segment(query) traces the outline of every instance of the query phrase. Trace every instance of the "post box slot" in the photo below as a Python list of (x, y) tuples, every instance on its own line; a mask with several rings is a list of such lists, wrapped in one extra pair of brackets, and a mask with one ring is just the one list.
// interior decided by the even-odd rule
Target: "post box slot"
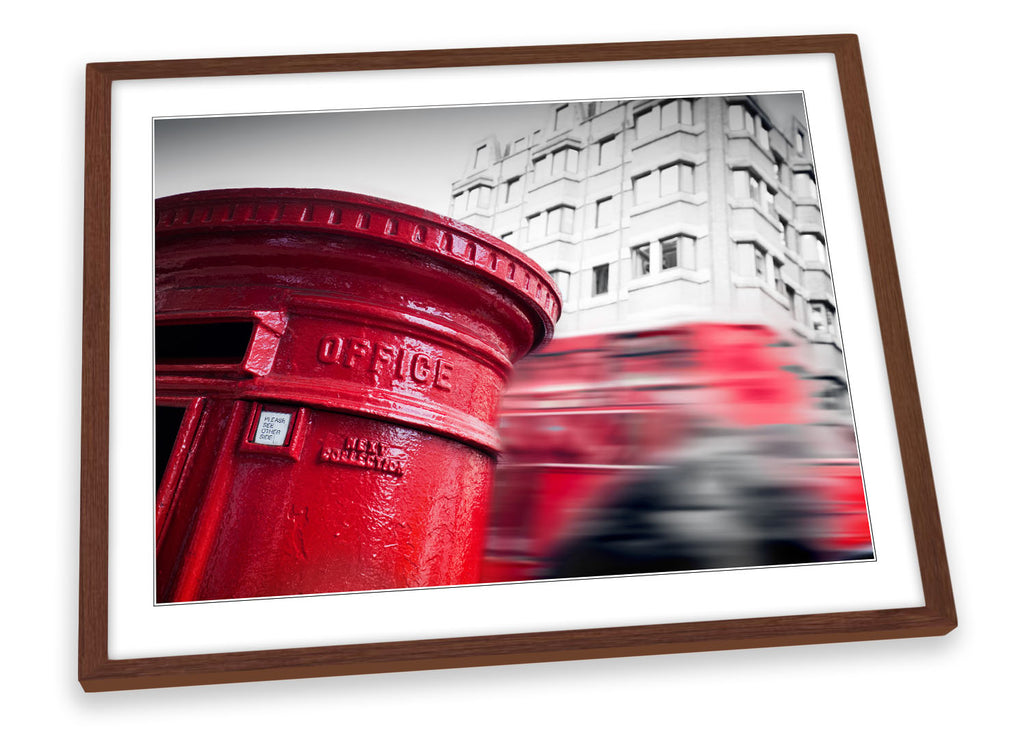
[(156, 363), (239, 364), (244, 360), (255, 326), (251, 321), (240, 322), (216, 322), (181, 324), (157, 324), (155, 333)]
[(174, 448), (175, 442), (186, 412), (186, 407), (161, 406), (157, 405), (155, 416), (155, 481), (158, 489), (165, 472)]

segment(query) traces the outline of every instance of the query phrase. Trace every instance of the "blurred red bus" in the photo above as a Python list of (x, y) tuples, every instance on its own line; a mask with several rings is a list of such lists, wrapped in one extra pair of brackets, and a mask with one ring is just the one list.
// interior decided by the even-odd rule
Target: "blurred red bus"
[[(784, 562), (809, 562), (871, 557), (871, 539), (859, 464), (856, 458), (819, 458), (815, 445), (813, 396), (807, 381), (798, 376), (797, 346), (782, 340), (772, 328), (758, 324), (692, 323), (657, 329), (557, 339), (518, 366), (504, 401), (501, 427), (505, 451), (498, 465), (484, 572), (486, 582), (558, 577), (558, 555), (577, 544), (587, 530), (601, 528), (603, 539), (630, 540), (614, 527), (636, 526), (639, 493), (645, 495), (645, 515), (675, 522), (666, 540), (642, 540), (634, 530), (630, 546), (654, 550), (659, 545), (686, 549), (688, 537), (704, 541), (695, 554), (678, 557), (686, 567), (722, 567), (734, 563), (757, 565)], [(755, 466), (742, 490), (731, 488), (696, 501), (673, 480), (710, 463), (704, 451), (709, 430), (731, 443), (732, 465)], [(780, 460), (786, 461), (788, 490), (755, 478)], [(719, 542), (695, 525), (704, 519), (721, 531)]]

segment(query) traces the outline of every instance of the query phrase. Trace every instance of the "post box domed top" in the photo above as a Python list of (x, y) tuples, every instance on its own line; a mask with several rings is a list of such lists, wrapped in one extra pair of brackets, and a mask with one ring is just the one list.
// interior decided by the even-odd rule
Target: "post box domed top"
[(181, 237), (266, 231), (294, 233), (330, 239), (370, 241), (419, 253), (425, 258), (477, 276), (516, 299), (531, 313), (536, 327), (535, 348), (550, 339), (562, 308), (560, 295), (550, 275), (532, 260), (502, 240), (461, 222), (409, 205), (362, 194), (322, 189), (250, 188), (201, 191), (158, 198), (155, 204), (157, 244)]

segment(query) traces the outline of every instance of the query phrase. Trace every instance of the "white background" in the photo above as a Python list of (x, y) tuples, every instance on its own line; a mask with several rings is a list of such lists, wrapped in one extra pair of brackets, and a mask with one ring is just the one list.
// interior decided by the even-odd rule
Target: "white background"
[[(5, 414), (20, 423), (3, 442), (5, 521), (0, 541), (4, 564), (3, 675), (4, 723), (22, 734), (72, 729), (79, 734), (279, 733), (300, 731), (454, 734), (644, 734), (659, 731), (722, 734), (871, 734), (995, 732), (1016, 729), (1020, 655), (1018, 536), (1024, 514), (1020, 465), (1019, 275), (1024, 267), (1018, 224), (1021, 157), (1015, 129), (1024, 118), (1020, 98), (1010, 92), (1022, 66), (1014, 52), (1017, 26), (993, 4), (974, 3), (969, 13), (921, 14), (889, 2), (823, 7), (817, 3), (723, 2), (716, 11), (633, 1), (618, 9), (564, 9), (547, 2), (521, 2), (508, 6), (456, 2), (368, 4), (366, 11), (336, 3), (252, 3), (222, 8), (191, 1), (156, 6), (96, 2), (71, 11), (36, 10), (20, 3), (5, 17), (3, 143), (3, 246)], [(76, 684), (78, 459), (84, 65), (90, 61), (814, 33), (856, 32), (861, 42), (961, 626), (946, 638), (715, 653), (88, 695)]]

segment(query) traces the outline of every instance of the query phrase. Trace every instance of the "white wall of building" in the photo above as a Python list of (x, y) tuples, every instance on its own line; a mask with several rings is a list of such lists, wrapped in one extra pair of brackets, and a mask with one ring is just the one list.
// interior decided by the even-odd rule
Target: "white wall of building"
[[(509, 7), (470, 2), (345, 4), (257, 2), (219, 6), (193, 0), (154, 5), (99, 1), (60, 8), (18, 2), (5, 10), (3, 160), (5, 323), (3, 470), (5, 477), (3, 664), (4, 723), (10, 734), (269, 734), (325, 732), (351, 734), (857, 734), (992, 734), (1019, 726), (1017, 666), (1024, 652), (1017, 613), (1022, 502), (1020, 458), (1022, 399), (1017, 383), (1021, 304), (1014, 278), (1024, 267), (1015, 221), (1021, 154), (996, 143), (1024, 114), (1013, 86), (1020, 64), (1009, 5), (983, 1), (965, 10), (932, 11), (875, 0), (830, 6), (802, 0), (780, 4), (744, 0), (697, 7), (636, 0), (617, 8), (525, 0)], [(84, 64), (95, 61), (817, 33), (859, 32), (961, 625), (946, 638), (865, 643), (88, 695), (76, 683), (78, 461)]]

